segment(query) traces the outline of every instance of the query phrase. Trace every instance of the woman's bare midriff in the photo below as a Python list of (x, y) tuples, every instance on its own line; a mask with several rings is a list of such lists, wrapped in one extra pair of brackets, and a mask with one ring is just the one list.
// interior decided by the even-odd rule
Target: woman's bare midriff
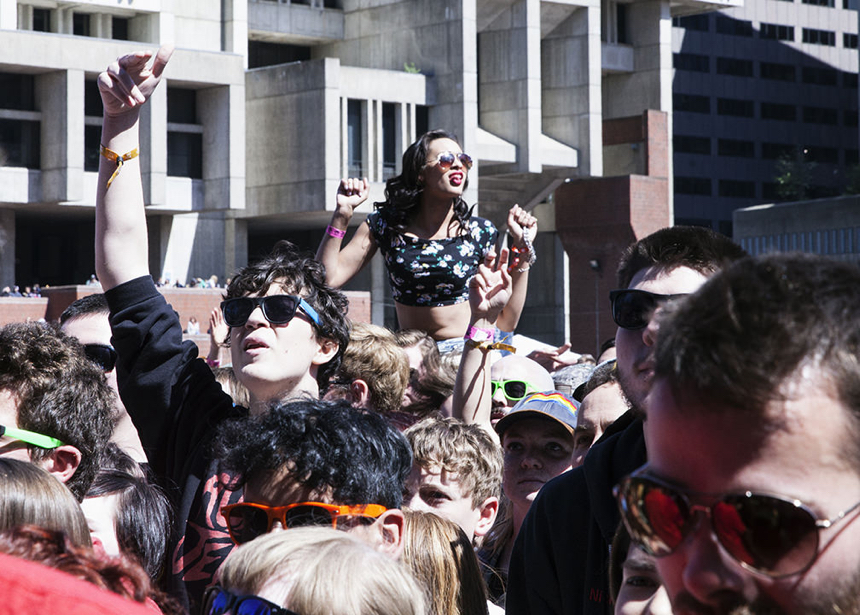
[(466, 301), (458, 304), (435, 307), (409, 306), (395, 302), (395, 306), (400, 329), (419, 329), (425, 331), (437, 341), (459, 337), (463, 337), (466, 334), (470, 319), (470, 304)]

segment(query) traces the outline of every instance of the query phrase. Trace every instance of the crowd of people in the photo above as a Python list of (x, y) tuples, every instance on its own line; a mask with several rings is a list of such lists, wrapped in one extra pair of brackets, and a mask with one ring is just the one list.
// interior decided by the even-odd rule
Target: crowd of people
[[(96, 269), (105, 293), (79, 299), (63, 313), (59, 324), (21, 323), (0, 327), (0, 563), (14, 611), (50, 608), (66, 597), (65, 611), (134, 613), (408, 615), (643, 613), (860, 613), (860, 412), (860, 271), (855, 265), (797, 253), (750, 258), (728, 238), (702, 228), (673, 226), (640, 238), (623, 251), (609, 302), (618, 333), (590, 358), (572, 360), (567, 344), (525, 357), (511, 344), (528, 286), (537, 220), (517, 206), (508, 213), (506, 242), (490, 222), (472, 215), (463, 198), (472, 161), (449, 132), (427, 132), (404, 153), (402, 174), (389, 180), (385, 199), (342, 246), (354, 208), (368, 196), (366, 180), (343, 179), (330, 225), (315, 256), (285, 242), (232, 276), (208, 329), (215, 345), (229, 348), (230, 365), (200, 356), (148, 271), (146, 219), (137, 155), (139, 111), (157, 87), (173, 50), (123, 55), (98, 77), (104, 112), (96, 216)], [(403, 330), (349, 321), (345, 295), (338, 290), (379, 249), (385, 258)]]

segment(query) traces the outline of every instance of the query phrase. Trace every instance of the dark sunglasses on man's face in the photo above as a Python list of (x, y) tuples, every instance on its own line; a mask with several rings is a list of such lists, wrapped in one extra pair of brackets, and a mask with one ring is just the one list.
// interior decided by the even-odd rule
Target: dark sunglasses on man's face
[(299, 307), (320, 327), (320, 319), (318, 313), (302, 298), (296, 295), (273, 295), (262, 297), (243, 297), (228, 299), (220, 303), (226, 325), (233, 327), (239, 327), (244, 326), (250, 316), (257, 306), (261, 307), (263, 314), (267, 321), (273, 324), (286, 324), (294, 318), (296, 311)]
[(436, 159), (439, 167), (442, 171), (446, 171), (450, 169), (454, 163), (454, 161), (458, 159), (462, 165), (467, 170), (471, 169), (473, 162), (472, 158), (468, 155), (462, 152), (456, 153), (448, 151), (440, 154)]
[(83, 344), (84, 354), (93, 362), (99, 366), (106, 373), (112, 371), (116, 364), (118, 356), (116, 350), (111, 346), (103, 344), (91, 344)]
[(229, 612), (233, 615), (299, 615), (293, 612), (256, 595), (238, 595), (228, 591), (216, 584), (205, 591), (200, 615), (223, 615)]
[(641, 329), (647, 326), (656, 308), (669, 301), (685, 296), (684, 294), (663, 295), (635, 289), (622, 289), (610, 291), (611, 310), (613, 319), (618, 326), (624, 329), (633, 330)]
[(711, 505), (693, 504), (689, 495), (666, 483), (647, 475), (640, 469), (622, 481), (614, 490), (623, 520), (633, 541), (652, 556), (661, 557), (671, 554), (697, 526), (697, 513), (702, 512), (710, 517), (712, 532), (726, 552), (744, 568), (774, 578), (798, 574), (807, 570), (819, 555), (819, 529), (830, 527), (860, 506), (859, 502), (829, 519), (820, 519), (808, 508), (797, 500), (774, 495), (748, 492), (722, 495)]

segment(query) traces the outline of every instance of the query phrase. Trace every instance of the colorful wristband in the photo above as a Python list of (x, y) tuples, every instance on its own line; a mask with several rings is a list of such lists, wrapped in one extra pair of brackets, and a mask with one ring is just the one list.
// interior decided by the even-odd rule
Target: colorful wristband
[(338, 229), (330, 225), (326, 228), (326, 233), (330, 236), (334, 238), (342, 238), (345, 236), (346, 232), (343, 230)]
[(485, 342), (490, 343), (495, 339), (495, 331), (492, 329), (487, 329), (471, 326), (470, 326), (467, 333), (464, 337), (465, 340), (472, 341), (480, 344)]

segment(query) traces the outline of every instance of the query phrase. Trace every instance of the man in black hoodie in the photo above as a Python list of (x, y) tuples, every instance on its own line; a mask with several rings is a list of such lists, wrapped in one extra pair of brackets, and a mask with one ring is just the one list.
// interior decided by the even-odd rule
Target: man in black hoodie
[(611, 490), (620, 479), (646, 462), (646, 453), (639, 413), (653, 377), (653, 350), (657, 329), (654, 313), (665, 302), (693, 292), (718, 270), (746, 254), (726, 237), (700, 227), (673, 227), (658, 231), (631, 245), (622, 255), (617, 274), (618, 290), (611, 293), (613, 317), (619, 327), (616, 337), (617, 365), (619, 381), (632, 409), (617, 420), (587, 454), (583, 465), (553, 480), (542, 489), (532, 505), (517, 539), (510, 566), (506, 608), (509, 614), (575, 614), (580, 615), (613, 613), (608, 588), (609, 548), (620, 518)]

